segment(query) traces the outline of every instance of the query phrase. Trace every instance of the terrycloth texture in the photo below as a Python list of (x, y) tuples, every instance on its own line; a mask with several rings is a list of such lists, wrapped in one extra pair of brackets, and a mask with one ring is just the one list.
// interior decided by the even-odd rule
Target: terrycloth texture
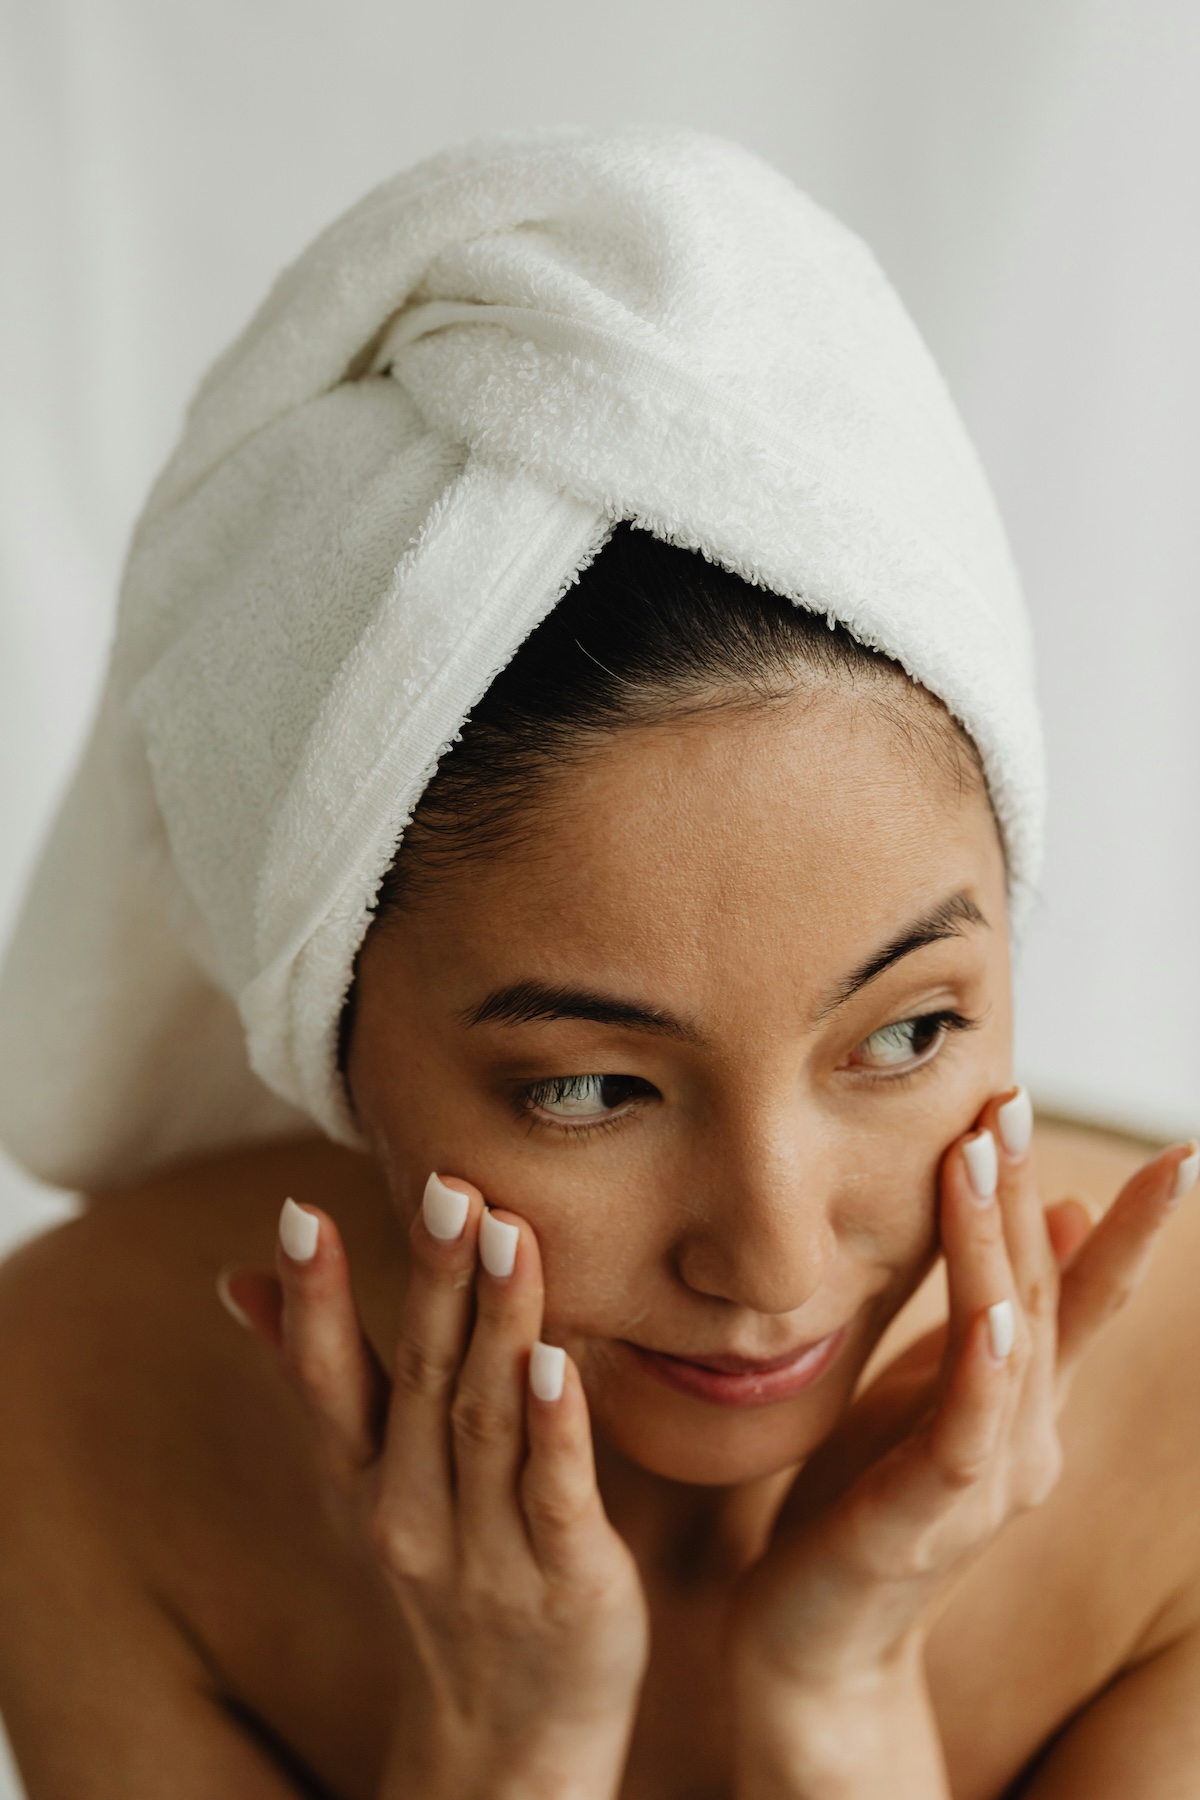
[(334, 1060), (337, 1021), (380, 878), (432, 769), (489, 683), (623, 517), (842, 622), (941, 696), (979, 744), (1009, 851), (1018, 917), (1037, 867), (1044, 781), (1025, 616), (1001, 529), (974, 455), (925, 348), (865, 247), (782, 177), (736, 147), (675, 129), (511, 135), (441, 156), (382, 186), (326, 232), (280, 280), (249, 328), (207, 378), (133, 539), (110, 675), (95, 734), (37, 876), (0, 985), (0, 1136), (32, 1170), (63, 1185), (105, 1185), (172, 1157), (294, 1129), (307, 1118), (341, 1141), (357, 1141)]

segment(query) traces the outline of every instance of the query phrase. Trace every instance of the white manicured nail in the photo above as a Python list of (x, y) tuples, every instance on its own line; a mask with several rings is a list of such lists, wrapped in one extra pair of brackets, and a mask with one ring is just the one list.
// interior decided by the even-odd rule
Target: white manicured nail
[(297, 1205), (292, 1199), (288, 1198), (284, 1202), (279, 1221), (279, 1238), (285, 1252), (291, 1260), (301, 1263), (311, 1260), (317, 1249), (320, 1228), (318, 1218)]
[(229, 1277), (233, 1271), (231, 1266), (221, 1270), (216, 1279), (216, 1291), (221, 1304), (238, 1324), (247, 1329), (252, 1329), (251, 1320), (234, 1298), (229, 1289)]
[(963, 1149), (970, 1183), (976, 1197), (982, 1203), (992, 1199), (996, 1192), (998, 1177), (998, 1162), (995, 1141), (990, 1131), (984, 1130), (964, 1142)]
[(511, 1275), (514, 1267), (520, 1228), (496, 1219), (493, 1213), (485, 1209), (481, 1221), (479, 1243), (480, 1257), (485, 1269), (491, 1276), (502, 1279)]
[(444, 1184), (436, 1173), (431, 1173), (425, 1187), (422, 1204), (424, 1223), (431, 1236), (440, 1241), (453, 1242), (461, 1236), (468, 1216), (470, 1201), (467, 1195)]
[(993, 1357), (999, 1362), (1006, 1360), (1013, 1346), (1015, 1335), (1015, 1322), (1012, 1303), (1006, 1299), (989, 1307), (987, 1314), (989, 1339)]
[(565, 1355), (564, 1349), (538, 1341), (532, 1347), (529, 1369), (529, 1379), (531, 1390), (538, 1399), (545, 1402), (557, 1402), (562, 1394), (564, 1381)]
[(997, 1120), (1000, 1136), (1007, 1154), (1014, 1159), (1024, 1156), (1030, 1147), (1033, 1125), (1033, 1112), (1029, 1095), (1021, 1086), (1014, 1095), (997, 1109)]
[(1171, 1196), (1171, 1205), (1175, 1204), (1187, 1194), (1195, 1184), (1200, 1173), (1200, 1145), (1193, 1144), (1190, 1153), (1177, 1166)]

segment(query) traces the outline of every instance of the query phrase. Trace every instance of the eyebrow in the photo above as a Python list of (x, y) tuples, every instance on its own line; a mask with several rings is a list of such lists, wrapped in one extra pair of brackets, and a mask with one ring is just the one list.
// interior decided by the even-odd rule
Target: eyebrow
[[(669, 1012), (591, 990), (548, 984), (530, 979), (500, 987), (458, 1016), (467, 1028), (489, 1023), (517, 1026), (538, 1022), (577, 1020), (696, 1043), (704, 1040), (695, 1026)], [(845, 979), (821, 1008), (817, 1018), (824, 1018), (897, 961), (936, 941), (962, 935), (966, 927), (989, 924), (982, 912), (965, 892), (947, 898), (917, 920)]]
[(944, 900), (909, 926), (845, 979), (819, 1010), (817, 1018), (825, 1018), (886, 970), (908, 955), (937, 941), (962, 936), (967, 928), (978, 926), (989, 928), (989, 922), (976, 903), (964, 892), (959, 892)]
[(467, 1027), (488, 1023), (519, 1025), (533, 1022), (570, 1019), (623, 1028), (693, 1042), (701, 1041), (697, 1029), (669, 1012), (598, 992), (525, 980), (495, 990), (459, 1016)]

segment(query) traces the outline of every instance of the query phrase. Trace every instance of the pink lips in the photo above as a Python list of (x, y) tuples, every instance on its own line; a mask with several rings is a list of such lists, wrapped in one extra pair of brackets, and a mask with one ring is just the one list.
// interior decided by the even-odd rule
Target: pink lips
[(831, 1363), (845, 1340), (848, 1327), (844, 1325), (824, 1338), (781, 1357), (756, 1361), (731, 1355), (712, 1356), (699, 1360), (684, 1359), (633, 1344), (627, 1345), (641, 1366), (663, 1382), (699, 1400), (726, 1407), (754, 1407), (777, 1403), (792, 1397), (814, 1383)]

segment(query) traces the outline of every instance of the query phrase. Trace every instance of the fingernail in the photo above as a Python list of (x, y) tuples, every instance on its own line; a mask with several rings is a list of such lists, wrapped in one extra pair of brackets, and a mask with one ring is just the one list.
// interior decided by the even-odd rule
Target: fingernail
[(998, 1363), (1006, 1360), (1013, 1346), (1015, 1335), (1015, 1322), (1012, 1304), (1008, 1299), (989, 1306), (987, 1313), (988, 1332), (992, 1355)]
[(1000, 1135), (1006, 1154), (1015, 1159), (1024, 1156), (1028, 1150), (1032, 1139), (1033, 1113), (1029, 1095), (1023, 1087), (1019, 1087), (1014, 1095), (997, 1109), (997, 1121)]
[(990, 1131), (984, 1130), (964, 1142), (963, 1151), (971, 1186), (978, 1201), (983, 1203), (992, 1199), (996, 1192), (998, 1177), (998, 1163), (995, 1141)]
[(221, 1269), (216, 1278), (216, 1291), (221, 1304), (236, 1322), (245, 1329), (252, 1329), (251, 1321), (232, 1295), (229, 1288), (229, 1279), (233, 1271), (233, 1265)]
[(511, 1275), (514, 1267), (519, 1234), (518, 1227), (498, 1220), (491, 1211), (485, 1208), (481, 1221), (479, 1244), (481, 1260), (486, 1271), (493, 1277), (502, 1279)]
[(563, 1391), (565, 1362), (564, 1349), (537, 1341), (532, 1348), (529, 1367), (529, 1381), (532, 1392), (540, 1401), (553, 1403), (559, 1400)]
[(444, 1184), (436, 1173), (431, 1173), (425, 1187), (422, 1204), (424, 1223), (431, 1236), (441, 1242), (452, 1242), (460, 1237), (465, 1226), (470, 1206), (469, 1196)]
[(1177, 1166), (1169, 1204), (1174, 1205), (1186, 1195), (1195, 1184), (1200, 1173), (1200, 1145), (1193, 1142), (1190, 1152)]
[(279, 1238), (284, 1251), (291, 1260), (300, 1263), (309, 1262), (315, 1254), (319, 1238), (319, 1219), (311, 1213), (305, 1211), (289, 1198), (284, 1202), (279, 1221)]

